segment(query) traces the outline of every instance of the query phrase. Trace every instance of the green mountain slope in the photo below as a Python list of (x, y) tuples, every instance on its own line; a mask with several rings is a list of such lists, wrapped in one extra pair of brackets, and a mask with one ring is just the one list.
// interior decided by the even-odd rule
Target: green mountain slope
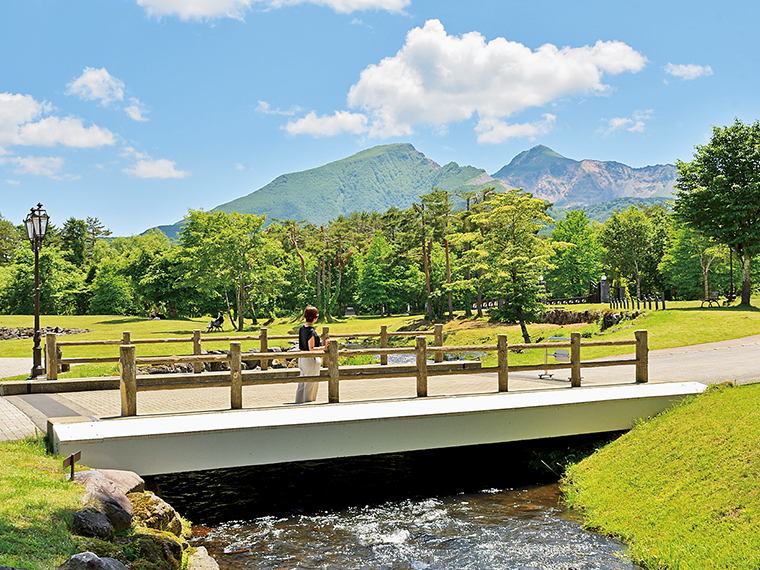
[[(483, 170), (470, 166), (460, 166), (453, 162), (441, 167), (418, 151), (410, 144), (389, 144), (368, 149), (349, 157), (314, 169), (282, 175), (260, 189), (242, 197), (216, 207), (214, 211), (266, 214), (268, 218), (307, 220), (318, 225), (358, 210), (383, 212), (392, 206), (407, 208), (423, 194), (435, 187), (453, 192), (464, 189), (471, 190), (485, 185), (492, 180)], [(181, 226), (179, 222), (171, 226), (158, 226), (167, 236), (174, 237)]]

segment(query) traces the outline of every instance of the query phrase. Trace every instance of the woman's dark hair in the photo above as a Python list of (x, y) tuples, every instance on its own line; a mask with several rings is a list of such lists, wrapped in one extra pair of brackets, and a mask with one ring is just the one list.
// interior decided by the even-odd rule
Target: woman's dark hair
[(304, 312), (304, 318), (307, 322), (311, 322), (315, 320), (318, 316), (319, 312), (317, 308), (313, 306), (307, 306)]

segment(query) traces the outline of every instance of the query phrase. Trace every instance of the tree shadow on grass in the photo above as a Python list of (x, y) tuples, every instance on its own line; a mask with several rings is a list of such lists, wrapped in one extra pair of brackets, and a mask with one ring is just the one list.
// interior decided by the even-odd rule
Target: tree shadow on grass
[(760, 307), (757, 307), (749, 305), (732, 305), (734, 306), (704, 307), (668, 307), (666, 311), (695, 312), (705, 311), (718, 312), (737, 312), (741, 313), (744, 312), (755, 313), (760, 312)]

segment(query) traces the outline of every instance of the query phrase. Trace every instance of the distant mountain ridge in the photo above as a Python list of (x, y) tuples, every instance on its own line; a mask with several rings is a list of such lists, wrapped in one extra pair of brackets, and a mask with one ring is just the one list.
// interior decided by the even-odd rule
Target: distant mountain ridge
[(623, 198), (637, 198), (670, 197), (677, 177), (677, 171), (674, 165), (658, 165), (635, 168), (613, 161), (605, 162), (593, 160), (578, 161), (564, 157), (545, 146), (539, 145), (516, 156), (509, 164), (493, 174), (494, 178), (500, 180), (509, 188), (522, 188), (536, 196), (563, 207), (583, 206)]
[[(633, 168), (620, 163), (569, 159), (542, 145), (521, 153), (491, 177), (485, 170), (470, 166), (461, 166), (454, 162), (440, 166), (406, 142), (373, 147), (343, 159), (313, 169), (281, 175), (265, 186), (247, 195), (215, 207), (214, 211), (266, 214), (269, 219), (307, 220), (318, 225), (356, 211), (385, 211), (391, 207), (407, 208), (434, 187), (454, 193), (496, 186), (500, 189), (521, 188), (564, 209), (624, 198), (671, 197), (677, 171), (672, 164)], [(169, 237), (175, 237), (182, 225), (181, 221), (171, 225), (157, 227)]]

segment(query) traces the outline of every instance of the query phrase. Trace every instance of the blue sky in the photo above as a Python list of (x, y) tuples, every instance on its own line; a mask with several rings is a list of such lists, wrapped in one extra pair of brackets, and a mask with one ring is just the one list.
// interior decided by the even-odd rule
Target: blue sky
[(279, 175), (316, 167), (379, 144), (409, 142), (435, 162), (477, 166), (492, 174), (522, 151), (541, 143), (572, 159), (613, 160), (637, 167), (690, 159), (695, 145), (707, 142), (712, 126), (760, 119), (760, 50), (757, 39), (760, 5), (755, 1), (621, 2), (386, 0), (6, 0), (0, 8), (0, 215), (19, 224), (32, 206), (41, 201), (57, 226), (70, 217), (97, 217), (117, 235), (129, 235), (181, 219), (189, 208), (210, 208), (259, 189)]

